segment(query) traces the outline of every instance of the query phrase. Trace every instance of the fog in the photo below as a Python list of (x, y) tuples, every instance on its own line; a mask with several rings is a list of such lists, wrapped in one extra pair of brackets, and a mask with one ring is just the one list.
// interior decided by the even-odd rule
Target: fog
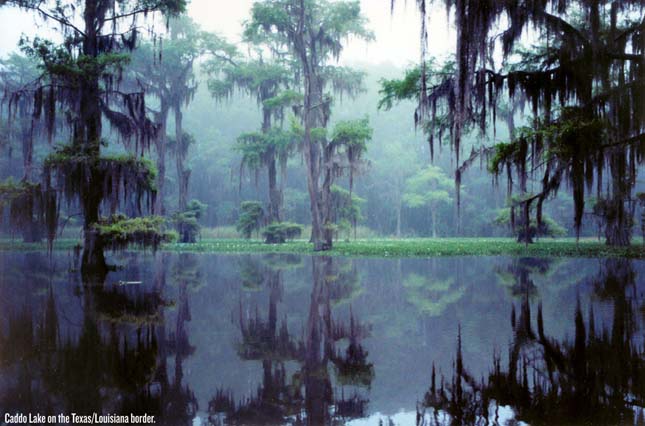
[[(250, 154), (243, 140), (273, 127), (278, 131), (307, 133), (302, 112), (294, 101), (271, 112), (264, 103), (285, 93), (302, 98), (304, 72), (292, 63), (287, 64), (294, 75), (275, 80), (270, 90), (240, 73), (240, 62), (250, 67), (284, 59), (289, 43), (272, 41), (245, 43), (241, 34), (251, 19), (252, 0), (228, 1), (191, 0), (186, 10), (188, 19), (166, 21), (159, 16), (140, 19), (138, 44), (126, 53), (134, 58), (118, 73), (121, 82), (115, 93), (131, 91), (142, 94), (147, 105), (146, 118), (159, 130), (142, 154), (155, 164), (158, 172), (156, 212), (177, 219), (191, 199), (203, 204), (198, 217), (201, 238), (238, 236), (245, 202), (258, 202), (264, 213), (255, 231), (278, 220), (303, 225), (305, 236), (312, 221), (306, 144), (300, 138), (287, 152)], [(535, 119), (526, 97), (513, 101), (511, 125), (507, 118), (489, 118), (483, 128), (468, 127), (457, 149), (454, 143), (454, 122), (450, 129), (427, 132), (434, 117), (417, 117), (420, 97), (396, 94), (379, 108), (387, 96), (386, 83), (404, 82), (403, 77), (421, 61), (420, 14), (415, 4), (399, 0), (390, 10), (390, 1), (361, 0), (358, 32), (352, 29), (338, 35), (337, 44), (320, 61), (322, 71), (343, 75), (326, 77), (320, 99), (330, 108), (321, 122), (307, 125), (326, 129), (328, 137), (338, 130), (335, 126), (367, 120), (364, 152), (344, 162), (350, 145), (335, 150), (315, 181), (336, 198), (326, 220), (334, 223), (334, 239), (394, 236), (399, 237), (512, 236), (516, 203), (511, 190), (519, 181), (509, 181), (512, 164), (507, 163), (508, 173), (489, 171), (496, 144), (512, 142), (509, 129), (530, 124)], [(34, 166), (36, 180), (48, 155), (70, 137), (69, 110), (61, 104), (51, 145), (44, 129), (37, 130), (32, 159), (20, 161), (20, 139), (10, 137), (3, 145), (1, 177), (19, 179)], [(547, 236), (600, 236), (602, 223), (588, 203), (584, 213), (574, 215), (571, 186), (563, 184), (559, 191), (545, 191), (544, 216), (552, 226)], [(63, 40), (58, 26), (32, 10), (0, 7), (0, 25), (3, 29), (0, 52), (9, 73), (13, 54), (20, 53), (19, 38)], [(457, 33), (452, 16), (439, 5), (433, 5), (427, 13), (428, 41), (425, 57), (433, 67), (452, 63)], [(103, 121), (104, 152), (112, 155), (135, 152), (120, 132), (123, 124), (105, 117)], [(169, 95), (161, 89), (155, 78), (172, 79), (173, 67), (188, 67), (182, 76), (181, 100), (160, 112)], [(80, 226), (83, 208), (76, 199), (63, 206), (61, 217), (72, 228)], [(520, 194), (539, 194), (545, 179), (533, 171), (520, 185)], [(102, 201), (100, 214), (119, 211), (136, 216), (132, 203), (119, 206)], [(177, 155), (177, 135), (185, 131), (189, 135), (182, 155)], [(601, 171), (587, 171), (588, 178), (601, 190)], [(491, 64), (499, 67), (500, 45), (491, 50)], [(511, 103), (509, 95), (502, 95), (493, 102), (504, 108)], [(185, 53), (177, 53), (173, 39), (185, 40)], [(4, 100), (11, 107), (11, 86), (6, 83)], [(37, 60), (32, 51), (32, 70), (37, 77)], [(494, 117), (497, 105), (480, 113)], [(639, 215), (641, 205), (631, 205), (633, 215)], [(331, 185), (324, 184), (323, 173), (329, 173)], [(446, 109), (445, 119), (452, 121), (453, 111)], [(635, 178), (634, 194), (643, 184)], [(508, 23), (503, 17), (498, 26)]]

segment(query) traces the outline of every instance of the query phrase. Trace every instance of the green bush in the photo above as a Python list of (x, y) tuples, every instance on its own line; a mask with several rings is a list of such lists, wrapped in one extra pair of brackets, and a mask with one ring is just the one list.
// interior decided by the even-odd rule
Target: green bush
[(298, 237), (302, 234), (303, 228), (301, 225), (289, 222), (274, 222), (266, 227), (263, 231), (262, 234), (267, 244), (279, 244), (283, 243), (287, 240), (292, 240)]
[[(545, 214), (544, 213), (541, 225), (538, 229), (535, 219), (531, 218), (529, 226), (529, 232), (531, 239), (535, 237), (550, 237), (554, 238), (558, 237), (562, 237), (566, 235), (566, 229), (559, 224), (554, 220)], [(510, 228), (510, 208), (499, 209), (497, 217), (494, 219), (495, 224)], [(514, 236), (523, 241), (523, 237), (525, 232), (524, 226), (516, 222)], [(517, 211), (516, 213), (516, 220), (517, 218)]]
[(173, 220), (177, 231), (179, 235), (179, 241), (182, 243), (195, 243), (200, 232), (201, 228), (198, 221), (205, 213), (207, 205), (195, 199), (188, 203), (186, 211), (173, 214)]
[(261, 203), (257, 201), (245, 201), (241, 203), (241, 212), (236, 225), (236, 229), (241, 233), (243, 237), (249, 239), (253, 231), (259, 231), (264, 214), (264, 212)]
[(171, 242), (175, 241), (178, 235), (173, 231), (167, 231), (165, 227), (166, 219), (159, 216), (153, 216), (130, 218), (120, 214), (116, 214), (106, 218), (102, 218), (99, 223), (92, 225), (99, 233), (106, 248), (114, 250), (122, 250), (131, 245), (143, 247), (151, 247), (155, 249), (162, 243)]

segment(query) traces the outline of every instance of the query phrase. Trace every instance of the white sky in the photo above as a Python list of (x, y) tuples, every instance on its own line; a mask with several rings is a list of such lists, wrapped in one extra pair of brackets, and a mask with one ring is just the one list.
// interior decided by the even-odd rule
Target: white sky
[[(362, 63), (373, 64), (388, 62), (401, 66), (406, 66), (419, 61), (419, 18), (414, 1), (398, 0), (393, 14), (390, 13), (390, 0), (361, 0), (362, 11), (369, 21), (369, 26), (375, 34), (376, 40), (368, 44), (362, 41), (349, 41), (340, 61), (346, 64), (358, 64)], [(248, 16), (253, 0), (191, 0), (187, 13), (204, 29), (216, 32), (232, 41), (239, 41), (242, 30), (242, 23)], [(14, 50), (22, 33), (32, 37), (36, 34), (52, 37), (51, 31), (46, 31), (52, 22), (42, 25), (34, 18), (34, 14), (19, 11), (10, 7), (1, 7), (0, 12), (0, 58)], [(454, 32), (449, 31), (445, 12), (440, 7), (430, 12), (430, 53), (434, 55), (444, 55), (453, 45)]]

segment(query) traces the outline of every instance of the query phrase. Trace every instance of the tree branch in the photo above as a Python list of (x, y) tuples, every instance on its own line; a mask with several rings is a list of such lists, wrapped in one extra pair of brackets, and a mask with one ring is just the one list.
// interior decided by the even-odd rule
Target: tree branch
[(85, 32), (84, 32), (74, 25), (64, 16), (60, 17), (53, 14), (41, 8), (42, 1), (37, 5), (31, 4), (23, 0), (9, 0), (8, 3), (13, 3), (18, 7), (24, 9), (34, 10), (41, 14), (45, 19), (51, 19), (63, 25), (72, 29), (79, 34), (83, 36), (86, 36)]
[(131, 17), (143, 13), (148, 13), (157, 10), (162, 4), (161, 0), (155, 4), (150, 5), (139, 9), (136, 9), (130, 12), (124, 13), (120, 15), (114, 15), (105, 19), (105, 22), (115, 21), (126, 18)]

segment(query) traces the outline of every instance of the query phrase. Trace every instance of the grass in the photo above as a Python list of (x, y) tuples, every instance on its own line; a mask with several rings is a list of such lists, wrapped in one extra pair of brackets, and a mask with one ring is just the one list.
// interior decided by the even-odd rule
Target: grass
[[(609, 247), (595, 240), (589, 239), (581, 240), (577, 245), (574, 239), (557, 239), (541, 240), (527, 247), (509, 238), (455, 238), (363, 239), (348, 242), (342, 241), (334, 243), (333, 251), (314, 253), (311, 244), (304, 239), (277, 245), (266, 245), (261, 240), (225, 239), (215, 239), (205, 238), (194, 244), (171, 243), (162, 245), (161, 250), (176, 252), (239, 253), (276, 253), (321, 254), (336, 256), (371, 257), (427, 257), (472, 255), (485, 256), (505, 255), (510, 256), (551, 257), (620, 257), (645, 259), (645, 247), (639, 242), (627, 247)], [(45, 244), (29, 244), (4, 239), (0, 241), (0, 250), (45, 250)], [(75, 239), (60, 239), (55, 242), (54, 249), (72, 249), (79, 241)]]

